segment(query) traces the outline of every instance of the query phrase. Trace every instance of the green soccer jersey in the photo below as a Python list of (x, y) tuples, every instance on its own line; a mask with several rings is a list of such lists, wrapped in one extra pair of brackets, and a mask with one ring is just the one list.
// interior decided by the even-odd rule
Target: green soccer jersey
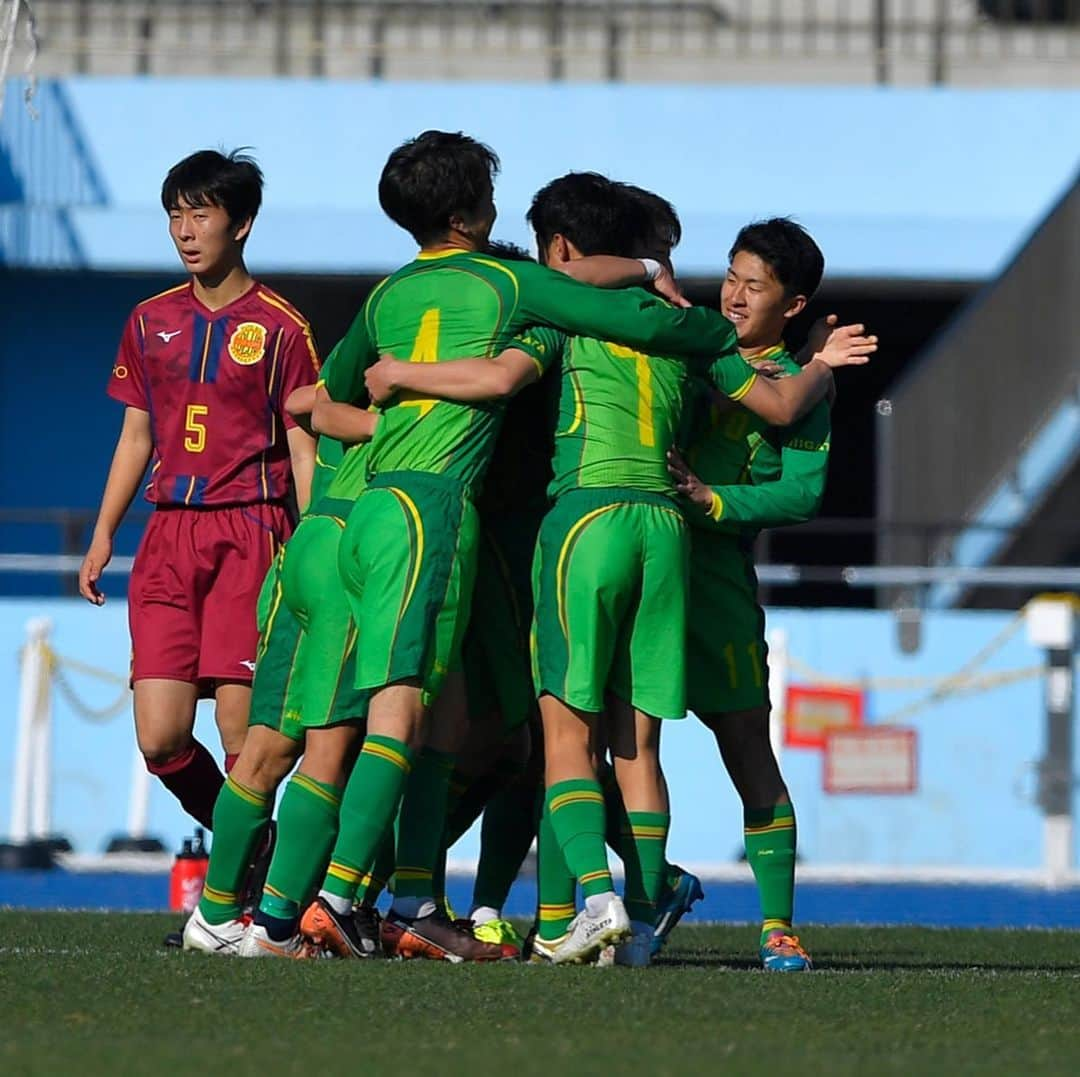
[(568, 338), (559, 332), (535, 326), (526, 337), (541, 347), (549, 361), (560, 361), (560, 396), (554, 444), (553, 479), (548, 494), (553, 498), (577, 488), (620, 487), (675, 496), (667, 464), (667, 453), (675, 444), (682, 421), (684, 402), (693, 377), (702, 375), (735, 400), (744, 396), (757, 376), (736, 353), (728, 353), (709, 364), (650, 355), (623, 345), (580, 337)]
[(334, 480), (337, 469), (343, 458), (346, 450), (341, 442), (325, 436), (319, 436), (316, 445), (315, 465), (312, 480), (309, 508), (315, 506), (327, 493), (328, 488)]
[(367, 460), (370, 442), (351, 446), (344, 454), (331, 481), (325, 491), (325, 496), (340, 500), (355, 501), (367, 486)]
[[(564, 275), (529, 262), (504, 262), (480, 252), (425, 252), (374, 288), (342, 344), (342, 353), (325, 380), (331, 398), (351, 402), (363, 396), (363, 371), (383, 353), (414, 362), (439, 362), (467, 357), (494, 357), (516, 338), (543, 371), (551, 362), (543, 341), (525, 331), (534, 325), (544, 325), (666, 354), (711, 358), (732, 351), (735, 331), (726, 319), (704, 308), (678, 309), (639, 289), (605, 291), (578, 283)], [(370, 450), (369, 475), (401, 470), (443, 474), (459, 479), (471, 492), (477, 489), (490, 458), (503, 411), (498, 404), (467, 405), (401, 393), (385, 407)]]
[[(687, 513), (692, 523), (706, 528), (753, 533), (763, 528), (807, 521), (817, 513), (825, 489), (830, 441), (830, 408), (824, 399), (790, 427), (775, 427), (744, 408), (720, 411), (703, 396), (701, 421), (689, 452), (689, 462), (701, 481), (712, 487), (715, 496), (712, 509), (708, 514), (698, 511)], [(801, 369), (781, 344), (758, 357), (778, 362), (790, 374), (798, 374)]]

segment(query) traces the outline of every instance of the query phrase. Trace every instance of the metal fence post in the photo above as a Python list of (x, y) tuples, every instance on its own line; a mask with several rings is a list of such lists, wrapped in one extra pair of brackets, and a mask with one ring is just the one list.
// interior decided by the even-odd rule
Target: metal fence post
[(1046, 719), (1045, 753), (1039, 767), (1038, 803), (1044, 814), (1044, 862), (1049, 883), (1062, 883), (1072, 872), (1074, 865), (1074, 826), (1072, 808), (1074, 782), (1073, 773), (1074, 654), (1077, 599), (1071, 595), (1041, 597), (1029, 603), (1026, 612), (1028, 635), (1032, 644), (1044, 648), (1046, 653), (1046, 680), (1045, 685)]

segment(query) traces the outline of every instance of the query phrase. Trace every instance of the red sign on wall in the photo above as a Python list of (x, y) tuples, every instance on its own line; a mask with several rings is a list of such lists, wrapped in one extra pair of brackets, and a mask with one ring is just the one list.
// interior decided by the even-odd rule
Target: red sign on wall
[(851, 729), (833, 729), (827, 734), (823, 764), (823, 787), (826, 793), (903, 794), (915, 792), (917, 784), (917, 735), (914, 729), (883, 725)]
[(785, 742), (786, 746), (823, 749), (828, 731), (835, 729), (849, 729), (862, 727), (864, 719), (864, 691), (855, 687), (833, 686), (810, 686), (788, 685), (785, 704)]

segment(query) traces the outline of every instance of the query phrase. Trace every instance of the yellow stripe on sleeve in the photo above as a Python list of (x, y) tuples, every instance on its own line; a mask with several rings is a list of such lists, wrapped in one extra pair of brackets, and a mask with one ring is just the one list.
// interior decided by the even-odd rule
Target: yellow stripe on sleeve
[(757, 379), (758, 375), (755, 371), (748, 378), (736, 391), (727, 395), (734, 401), (741, 400), (749, 391)]

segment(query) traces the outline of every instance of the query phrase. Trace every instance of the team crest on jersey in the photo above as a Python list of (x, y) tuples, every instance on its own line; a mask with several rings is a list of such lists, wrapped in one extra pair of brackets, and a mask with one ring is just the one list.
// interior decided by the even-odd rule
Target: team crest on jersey
[(243, 322), (237, 326), (231, 335), (228, 343), (228, 352), (233, 361), (241, 365), (252, 365), (260, 361), (264, 356), (267, 337), (267, 330), (263, 325), (253, 322)]

